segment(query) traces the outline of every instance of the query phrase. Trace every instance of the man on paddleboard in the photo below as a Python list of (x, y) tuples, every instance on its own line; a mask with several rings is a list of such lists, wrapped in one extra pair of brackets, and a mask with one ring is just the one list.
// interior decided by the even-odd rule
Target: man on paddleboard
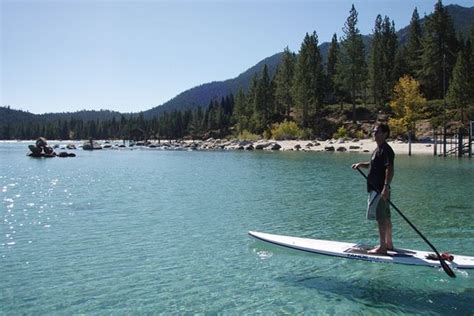
[[(392, 149), (386, 141), (390, 134), (389, 126), (381, 123), (376, 126), (373, 131), (373, 137), (377, 144), (377, 147), (372, 154), (369, 162), (360, 162), (352, 165), (352, 169), (365, 168), (369, 168), (367, 187), (369, 194), (368, 198), (367, 219), (372, 220), (377, 220), (380, 240), (380, 245), (369, 251), (369, 253), (380, 254), (386, 254), (388, 250), (393, 249), (392, 234), (392, 225), (390, 217), (390, 210), (388, 200), (390, 196), (390, 186), (394, 173), (394, 159), (395, 155)], [(381, 191), (381, 194), (376, 193)]]

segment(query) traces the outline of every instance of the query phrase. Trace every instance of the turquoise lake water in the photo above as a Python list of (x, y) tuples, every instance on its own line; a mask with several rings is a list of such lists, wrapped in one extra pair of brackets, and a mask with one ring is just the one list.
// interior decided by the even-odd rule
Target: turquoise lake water
[[(349, 167), (352, 163), (368, 159), (368, 154), (280, 152), (189, 152), (146, 149), (130, 150), (75, 151), (76, 158), (33, 159), (25, 156), (28, 143), (0, 143), (0, 222), (0, 314), (174, 314), (258, 314), (293, 314), (366, 315), (371, 314), (474, 315), (474, 270), (456, 271), (457, 279), (451, 279), (441, 269), (365, 262), (297, 252), (258, 242), (246, 234), (250, 230), (312, 238), (369, 243), (378, 242), (376, 224), (365, 219), (366, 190), (364, 179)], [(397, 156), (392, 200), (440, 251), (474, 256), (474, 161), (469, 159), (443, 158), (428, 156)], [(422, 239), (393, 211), (395, 246), (430, 251)]]

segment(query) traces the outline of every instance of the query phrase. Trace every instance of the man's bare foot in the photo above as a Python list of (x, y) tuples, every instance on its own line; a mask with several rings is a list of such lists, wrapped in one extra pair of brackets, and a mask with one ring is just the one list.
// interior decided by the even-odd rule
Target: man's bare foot
[(366, 253), (371, 254), (387, 254), (387, 249), (385, 248), (379, 247), (381, 246), (378, 246), (373, 249), (370, 250)]

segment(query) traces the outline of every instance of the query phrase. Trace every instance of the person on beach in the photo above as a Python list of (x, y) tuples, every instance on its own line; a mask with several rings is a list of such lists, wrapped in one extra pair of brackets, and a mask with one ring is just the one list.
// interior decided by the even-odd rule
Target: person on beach
[[(390, 196), (390, 184), (394, 175), (394, 160), (395, 156), (394, 152), (386, 141), (390, 134), (390, 130), (388, 125), (381, 123), (374, 127), (373, 136), (376, 143), (377, 147), (372, 154), (369, 162), (360, 162), (352, 165), (352, 169), (363, 168), (369, 168), (367, 187), (369, 194), (368, 198), (367, 219), (372, 220), (377, 220), (379, 232), (380, 244), (368, 252), (374, 254), (386, 254), (388, 250), (393, 250), (392, 231), (392, 225), (390, 217), (390, 210), (388, 200)], [(381, 191), (381, 194), (376, 193)]]

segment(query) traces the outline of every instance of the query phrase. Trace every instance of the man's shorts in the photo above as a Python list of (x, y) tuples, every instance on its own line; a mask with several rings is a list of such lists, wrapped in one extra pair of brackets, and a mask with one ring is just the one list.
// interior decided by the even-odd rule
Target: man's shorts
[(377, 220), (377, 221), (385, 219), (390, 219), (391, 215), (390, 212), (389, 203), (382, 198), (380, 194), (375, 191), (370, 191), (368, 196), (367, 219), (370, 220)]

